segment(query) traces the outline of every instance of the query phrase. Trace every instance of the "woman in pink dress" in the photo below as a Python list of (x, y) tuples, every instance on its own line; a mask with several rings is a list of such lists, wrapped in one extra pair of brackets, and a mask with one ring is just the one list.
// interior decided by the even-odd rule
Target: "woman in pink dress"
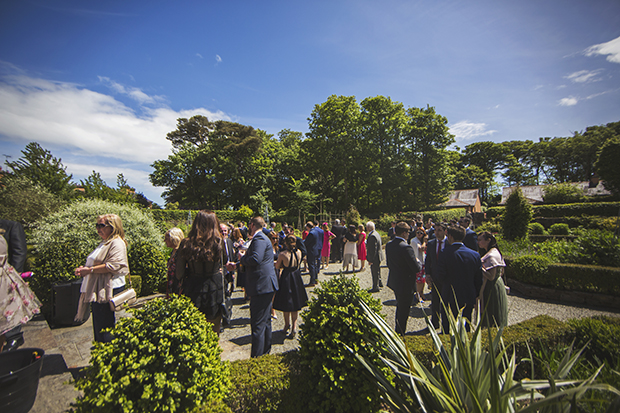
[(366, 234), (364, 231), (364, 226), (359, 224), (358, 229), (359, 233), (359, 237), (357, 242), (357, 246), (358, 258), (361, 262), (360, 271), (363, 271), (365, 266), (365, 262), (367, 258), (367, 249), (365, 241), (366, 241)]
[(330, 241), (336, 236), (329, 230), (328, 225), (325, 221), (322, 225), (322, 227), (324, 234), (323, 246), (321, 252), (321, 269), (328, 267), (331, 248)]

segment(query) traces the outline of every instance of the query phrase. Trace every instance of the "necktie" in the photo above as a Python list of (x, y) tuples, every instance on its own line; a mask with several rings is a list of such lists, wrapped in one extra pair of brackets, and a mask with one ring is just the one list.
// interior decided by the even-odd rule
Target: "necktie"
[(442, 246), (442, 242), (440, 239), (438, 242), (437, 254), (436, 252), (437, 258), (439, 255), (440, 250), (441, 252)]

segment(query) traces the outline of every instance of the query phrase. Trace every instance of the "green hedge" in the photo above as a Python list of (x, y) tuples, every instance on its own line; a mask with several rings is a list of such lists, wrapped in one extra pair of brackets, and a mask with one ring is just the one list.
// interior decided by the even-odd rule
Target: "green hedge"
[(536, 255), (526, 255), (513, 259), (507, 258), (506, 276), (521, 282), (533, 285), (561, 290), (588, 292), (620, 296), (620, 268), (569, 264), (553, 264), (547, 257)]
[[(192, 221), (196, 215), (199, 210), (152, 210), (151, 213), (154, 219), (160, 222), (172, 221), (181, 222), (186, 222), (188, 218), (188, 214), (190, 214)], [(238, 213), (237, 211), (227, 210), (217, 210), (212, 212), (214, 212), (220, 221), (228, 221), (235, 222), (237, 221)]]
[[(592, 202), (588, 203), (559, 204), (545, 205), (533, 205), (534, 218), (549, 217), (568, 217), (591, 216), (613, 217), (618, 215), (620, 208), (620, 202)], [(495, 218), (502, 215), (505, 207), (500, 206), (488, 208), (486, 212), (487, 219)]]

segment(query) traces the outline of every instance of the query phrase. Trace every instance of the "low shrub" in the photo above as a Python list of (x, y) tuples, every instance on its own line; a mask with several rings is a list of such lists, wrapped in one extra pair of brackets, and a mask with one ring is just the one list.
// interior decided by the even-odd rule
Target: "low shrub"
[(506, 273), (507, 277), (512, 278), (525, 283), (537, 285), (548, 285), (548, 268), (551, 263), (548, 257), (537, 255), (525, 255), (507, 261)]
[(501, 231), (501, 224), (498, 220), (494, 220), (492, 221), (487, 221), (476, 227), (476, 232), (479, 233), (486, 231), (496, 234), (500, 233)]
[(295, 402), (300, 396), (291, 385), (291, 377), (295, 378), (299, 373), (299, 355), (296, 350), (285, 354), (265, 355), (261, 357), (236, 361), (231, 364), (230, 374), (232, 391), (226, 397), (227, 404), (233, 411), (251, 413), (286, 411), (299, 411), (303, 409), (294, 407)]
[(584, 203), (562, 204), (543, 205), (533, 206), (534, 217), (553, 217), (593, 215), (608, 217), (617, 216), (620, 206), (620, 202), (595, 202), (593, 203)]
[(589, 342), (586, 355), (591, 361), (599, 360), (611, 364), (616, 363), (620, 357), (620, 342), (617, 337), (620, 337), (620, 319), (607, 316), (595, 316), (591, 318), (573, 319), (566, 322), (572, 329), (573, 336), (576, 340), (576, 346), (581, 347), (585, 345)]
[(576, 248), (571, 255), (567, 255), (560, 260), (564, 262), (588, 265), (595, 265), (615, 267), (620, 267), (620, 244), (617, 239), (613, 234), (600, 231), (586, 231), (578, 237), (575, 241)]
[(310, 301), (309, 306), (302, 314), (304, 323), (301, 328), (300, 345), (300, 366), (308, 375), (308, 380), (304, 394), (308, 410), (314, 412), (376, 412), (380, 404), (379, 392), (370, 379), (366, 375), (364, 369), (347, 349), (345, 344), (368, 360), (378, 361), (379, 354), (379, 345), (376, 331), (365, 322), (358, 302), (363, 299), (375, 312), (381, 311), (381, 303), (360, 287), (355, 277), (349, 278), (341, 274), (322, 284), (314, 290), (315, 297)]
[(223, 398), (229, 387), (229, 364), (221, 361), (217, 334), (212, 331), (211, 326), (188, 298), (175, 296), (169, 300), (158, 299), (148, 302), (143, 309), (134, 310), (134, 316), (120, 319), (112, 331), (113, 339), (110, 343), (97, 343), (91, 353), (90, 365), (86, 370), (86, 376), (77, 380), (76, 387), (84, 393), (78, 398), (74, 406), (77, 412), (137, 411), (144, 412), (170, 412), (185, 411)]
[(546, 231), (543, 225), (539, 223), (535, 222), (528, 224), (528, 232), (531, 236), (531, 234), (538, 235), (543, 235), (547, 232)]
[(549, 229), (549, 233), (552, 235), (570, 235), (570, 229), (568, 225), (569, 224), (561, 223), (556, 223), (558, 224), (553, 224)]

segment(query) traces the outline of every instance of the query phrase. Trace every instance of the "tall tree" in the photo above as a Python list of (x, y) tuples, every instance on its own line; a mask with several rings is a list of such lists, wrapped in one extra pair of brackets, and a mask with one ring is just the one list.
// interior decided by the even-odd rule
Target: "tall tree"
[(315, 185), (312, 190), (323, 194), (334, 200), (334, 207), (340, 210), (344, 210), (351, 204), (356, 204), (360, 196), (363, 183), (364, 169), (362, 149), (359, 140), (359, 124), (360, 108), (356, 101), (354, 96), (341, 96), (331, 95), (327, 101), (314, 107), (309, 119), (309, 131), (307, 135), (307, 139), (303, 141), (302, 148), (306, 172), (315, 175)]
[(60, 158), (54, 157), (50, 151), (43, 148), (36, 142), (31, 142), (26, 145), (25, 149), (21, 151), (23, 155), (17, 160), (13, 162), (6, 162), (11, 174), (17, 178), (25, 178), (29, 180), (34, 184), (38, 185), (46, 189), (53, 194), (67, 200), (73, 196), (74, 185), (71, 181), (72, 175), (66, 173), (66, 168), (62, 163)]
[(408, 153), (412, 194), (412, 209), (416, 210), (432, 208), (445, 201), (451, 189), (449, 157), (447, 151), (448, 146), (455, 142), (454, 136), (450, 134), (447, 124), (447, 118), (436, 113), (434, 107), (427, 106), (425, 109), (412, 107), (407, 110), (408, 126), (405, 136)]
[(405, 160), (403, 156), (403, 136), (407, 123), (407, 118), (403, 104), (399, 102), (393, 102), (389, 97), (377, 96), (364, 99), (361, 103), (360, 130), (361, 142), (366, 148), (367, 159), (362, 160), (365, 164), (365, 173), (368, 189), (366, 193), (367, 205), (357, 205), (371, 211), (396, 211), (403, 209), (408, 190), (402, 177), (405, 172)]

